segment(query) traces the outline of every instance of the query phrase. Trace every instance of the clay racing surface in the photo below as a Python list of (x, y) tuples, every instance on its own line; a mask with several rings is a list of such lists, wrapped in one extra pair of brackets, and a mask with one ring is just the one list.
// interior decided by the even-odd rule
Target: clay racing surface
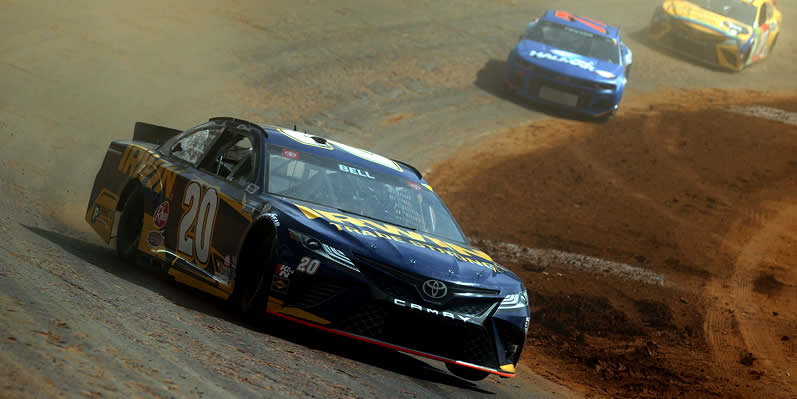
[[(746, 91), (698, 90), (690, 91), (660, 91), (626, 108), (624, 114), (602, 125), (550, 120), (506, 131), (480, 143), (478, 152), (467, 152), (435, 167), (432, 180), (469, 236), (500, 261), (522, 275), (531, 294), (532, 326), (523, 357), (527, 366), (542, 375), (586, 393), (616, 397), (756, 397), (793, 397), (797, 394), (796, 361), (797, 285), (797, 133), (797, 97)], [(757, 107), (743, 106), (753, 97)], [(474, 171), (463, 179), (462, 169)]]
[[(657, 1), (420, 1), (213, 1), (131, 2), (85, 0), (64, 4), (3, 1), (0, 23), (0, 370), (2, 397), (217, 397), (221, 396), (416, 397), (677, 396), (748, 396), (755, 392), (794, 395), (794, 287), (793, 260), (794, 128), (788, 124), (727, 112), (725, 103), (764, 105), (797, 112), (791, 100), (735, 89), (794, 90), (795, 39), (787, 28), (770, 60), (738, 75), (714, 71), (648, 47), (642, 34)], [(110, 140), (130, 137), (136, 120), (184, 129), (219, 114), (305, 129), (413, 163), (425, 170), (475, 241), (524, 276), (530, 289), (535, 319), (517, 379), (471, 383), (452, 376), (441, 365), (274, 321), (258, 327), (235, 320), (219, 301), (167, 281), (155, 270), (126, 267), (88, 229), (83, 217), (92, 182)], [(621, 26), (634, 55), (634, 71), (617, 119), (604, 124), (549, 119), (561, 116), (504, 96), (500, 79), (506, 55), (528, 21), (555, 6)], [(780, 1), (785, 23), (794, 19), (794, 5)], [(790, 120), (791, 115), (760, 108), (748, 111)], [(668, 88), (713, 88), (694, 94)], [(473, 147), (491, 154), (463, 158)]]

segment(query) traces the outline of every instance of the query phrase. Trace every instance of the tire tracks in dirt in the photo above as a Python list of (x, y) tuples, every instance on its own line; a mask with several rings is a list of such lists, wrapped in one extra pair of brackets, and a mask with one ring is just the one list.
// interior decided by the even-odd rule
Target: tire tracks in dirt
[[(755, 292), (756, 279), (772, 271), (767, 265), (775, 265), (779, 260), (770, 255), (778, 252), (779, 246), (784, 244), (782, 237), (797, 231), (797, 203), (785, 204), (771, 204), (775, 214), (762, 222), (752, 234), (748, 233), (744, 221), (737, 222), (735, 227), (725, 239), (728, 247), (741, 246), (730, 276), (726, 278), (713, 278), (706, 286), (707, 295), (716, 299), (707, 308), (704, 330), (717, 365), (724, 370), (746, 372), (739, 362), (751, 362), (749, 365), (764, 371), (764, 378), (769, 378), (773, 384), (782, 384), (781, 379), (797, 366), (794, 356), (788, 357), (779, 343), (782, 331), (771, 319), (780, 313), (757, 305), (761, 301), (751, 299), (755, 295), (770, 295)], [(779, 277), (795, 279), (795, 271), (779, 270), (788, 275)], [(757, 360), (752, 361), (750, 357), (743, 359), (748, 352)], [(788, 303), (797, 304), (795, 300), (783, 299)]]

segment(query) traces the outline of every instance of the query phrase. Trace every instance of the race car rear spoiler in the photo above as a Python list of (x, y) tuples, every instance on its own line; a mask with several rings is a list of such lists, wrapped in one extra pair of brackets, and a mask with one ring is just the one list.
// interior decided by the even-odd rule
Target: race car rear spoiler
[(133, 140), (156, 144), (157, 145), (163, 144), (164, 142), (182, 132), (181, 130), (174, 129), (150, 124), (142, 122), (136, 122), (134, 127)]

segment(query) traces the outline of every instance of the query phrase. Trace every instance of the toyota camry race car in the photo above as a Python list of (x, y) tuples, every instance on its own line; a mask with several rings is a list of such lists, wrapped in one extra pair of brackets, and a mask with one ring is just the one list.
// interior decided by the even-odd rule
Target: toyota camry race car
[(529, 325), (528, 295), (519, 277), (470, 245), (444, 204), (414, 167), (351, 146), (296, 131), (229, 118), (216, 118), (183, 132), (138, 122), (132, 139), (111, 142), (95, 180), (86, 215), (89, 225), (126, 260), (146, 259), (160, 264), (175, 280), (230, 301), (249, 316), (261, 311), (327, 332), (445, 362), (451, 373), (474, 381), (492, 374), (513, 378)]
[(697, 61), (734, 71), (741, 71), (747, 66), (766, 58), (775, 46), (780, 29), (782, 17), (773, 0), (667, 0), (654, 12), (649, 29), (649, 36), (651, 40)]
[(629, 48), (622, 43), (618, 29), (588, 18), (575, 16), (565, 11), (548, 10), (542, 17), (532, 22), (508, 56), (505, 73), (505, 85), (514, 94), (557, 107), (563, 107), (584, 114), (597, 117), (607, 116), (616, 112), (624, 91), (632, 62), (632, 54)]

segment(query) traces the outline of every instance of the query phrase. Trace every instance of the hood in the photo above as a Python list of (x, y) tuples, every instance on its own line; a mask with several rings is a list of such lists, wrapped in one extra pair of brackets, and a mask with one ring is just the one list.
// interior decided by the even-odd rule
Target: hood
[(290, 220), (283, 224), (304, 234), (312, 235), (320, 241), (341, 250), (352, 260), (365, 258), (404, 271), (425, 277), (451, 283), (498, 290), (502, 296), (519, 292), (523, 289), (522, 282), (514, 273), (496, 263), (486, 254), (466, 244), (447, 241), (440, 238), (360, 216), (346, 213), (314, 204), (295, 201), (276, 200), (272, 203), (283, 212)]
[[(556, 71), (561, 74), (584, 79), (610, 83), (623, 74), (623, 67), (617, 64), (561, 50), (539, 42), (528, 40), (521, 40), (516, 47), (517, 54), (526, 61), (547, 69)], [(616, 76), (613, 78), (606, 74), (606, 72)]]
[(705, 32), (740, 40), (745, 41), (750, 37), (753, 32), (753, 27), (743, 22), (702, 8), (688, 1), (680, 0), (666, 0), (662, 6), (663, 10), (672, 17), (683, 21), (689, 25), (694, 29)]

